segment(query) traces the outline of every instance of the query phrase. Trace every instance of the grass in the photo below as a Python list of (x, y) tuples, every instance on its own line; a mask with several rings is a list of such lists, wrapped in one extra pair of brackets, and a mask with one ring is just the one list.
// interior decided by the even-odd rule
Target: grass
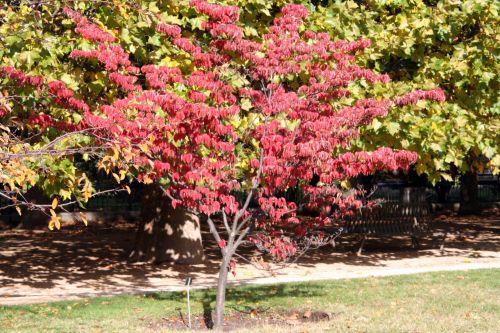
[[(254, 308), (277, 312), (293, 309), (309, 309), (326, 311), (336, 314), (331, 321), (319, 323), (277, 327), (270, 326), (245, 330), (240, 332), (430, 332), (497, 332), (500, 325), (500, 269), (428, 273), (403, 276), (261, 286), (232, 287), (228, 292), (227, 312), (246, 311)], [(159, 293), (150, 295), (98, 298), (33, 305), (0, 307), (0, 332), (153, 332), (150, 323), (185, 311), (185, 295), (181, 293)], [(200, 314), (209, 306), (213, 305), (214, 291), (195, 291), (192, 295), (193, 313)]]

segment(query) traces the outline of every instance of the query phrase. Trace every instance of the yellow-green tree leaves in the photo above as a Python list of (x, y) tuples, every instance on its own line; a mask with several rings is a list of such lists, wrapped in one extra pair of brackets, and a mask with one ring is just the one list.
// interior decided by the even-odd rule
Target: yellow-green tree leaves
[(375, 89), (372, 93), (376, 96), (398, 95), (404, 92), (399, 87), (428, 88), (436, 84), (446, 91), (448, 102), (442, 105), (422, 103), (414, 107), (406, 107), (377, 122), (366, 128), (361, 143), (365, 145), (387, 144), (417, 151), (420, 155), (417, 170), (430, 176), (431, 180), (436, 181), (443, 177), (447, 179), (471, 168), (480, 171), (487, 167), (500, 173), (500, 105), (498, 99), (500, 87), (499, 81), (500, 65), (500, 27), (499, 16), (500, 2), (487, 0), (468, 0), (464, 1), (448, 0), (406, 0), (390, 1), (386, 0), (342, 1), (337, 0), (317, 9), (314, 23), (320, 28), (327, 28), (332, 35), (339, 38), (354, 39), (365, 34), (373, 41), (373, 47), (367, 51), (363, 59), (366, 64), (380, 71), (389, 73), (393, 80), (392, 89)]

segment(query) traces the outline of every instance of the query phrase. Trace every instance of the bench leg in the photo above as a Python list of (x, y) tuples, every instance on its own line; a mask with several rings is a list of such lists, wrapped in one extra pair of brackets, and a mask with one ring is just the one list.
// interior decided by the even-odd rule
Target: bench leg
[(418, 249), (420, 245), (417, 236), (413, 235), (411, 236), (412, 240), (412, 246), (414, 249)]
[(366, 235), (363, 235), (361, 241), (360, 246), (357, 252), (357, 256), (360, 256), (362, 252), (364, 244), (366, 239)]
[(441, 241), (440, 250), (441, 252), (444, 251), (445, 241), (447, 236), (447, 232), (445, 232)]

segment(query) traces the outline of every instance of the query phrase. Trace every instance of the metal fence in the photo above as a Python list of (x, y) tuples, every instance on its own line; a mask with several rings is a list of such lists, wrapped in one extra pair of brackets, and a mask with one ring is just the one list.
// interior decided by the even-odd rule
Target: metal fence
[[(440, 199), (436, 189), (433, 187), (414, 187), (403, 182), (382, 182), (376, 185), (376, 189), (372, 196), (375, 199), (383, 199), (389, 201), (404, 201), (411, 197), (411, 200), (426, 200), (432, 203), (456, 203), (460, 202), (460, 183), (453, 184), (442, 201)], [(487, 203), (500, 202), (500, 181), (493, 179), (494, 180), (482, 181), (478, 184), (478, 201)]]
[[(429, 187), (413, 187), (407, 183), (400, 181), (387, 181), (378, 183), (370, 199), (382, 199), (388, 201), (424, 200), (434, 203), (439, 202), (438, 194), (435, 188)], [(132, 186), (132, 192), (130, 195), (124, 191), (95, 197), (90, 199), (85, 205), (85, 210), (94, 211), (116, 212), (133, 211), (138, 211), (141, 207), (141, 200), (143, 187), (138, 184)], [(481, 180), (479, 184), (478, 193), (479, 201), (486, 203), (500, 202), (500, 179), (496, 177), (493, 179)], [(457, 183), (452, 186), (445, 198), (445, 203), (456, 203), (460, 201), (460, 185)], [(297, 191), (289, 191), (285, 194), (286, 200), (297, 201), (302, 201), (303, 197), (301, 193)], [(0, 211), (0, 216), (4, 218), (8, 215), (18, 215), (12, 208), (8, 210)], [(75, 205), (68, 210), (73, 211), (83, 210), (77, 205)], [(108, 184), (102, 183), (99, 188), (113, 187), (112, 183)], [(6, 205), (9, 203), (1, 201), (0, 205)]]

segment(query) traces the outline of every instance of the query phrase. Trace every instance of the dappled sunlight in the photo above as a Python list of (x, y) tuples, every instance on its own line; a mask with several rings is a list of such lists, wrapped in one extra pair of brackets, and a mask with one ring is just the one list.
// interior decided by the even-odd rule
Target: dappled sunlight
[[(84, 227), (77, 225), (64, 226), (60, 231), (38, 230), (5, 230), (0, 233), (0, 303), (9, 304), (118, 293), (140, 293), (161, 290), (183, 290), (183, 279), (187, 276), (193, 277), (195, 288), (214, 284), (218, 268), (219, 252), (204, 224), (202, 232), (206, 259), (202, 265), (185, 265), (138, 263), (130, 263), (127, 258), (134, 243), (136, 224), (122, 221), (113, 225), (101, 222)], [(364, 274), (378, 274), (379, 270), (418, 269), (435, 266), (444, 266), (453, 264), (497, 261), (500, 242), (500, 220), (498, 213), (470, 217), (438, 216), (434, 222), (431, 235), (423, 237), (419, 250), (412, 249), (410, 236), (368, 238), (363, 255), (356, 257), (358, 242), (355, 236), (342, 236), (334, 249), (329, 246), (308, 253), (285, 268), (272, 273), (241, 262), (237, 264), (236, 277), (230, 277), (230, 283), (272, 283), (280, 280), (329, 279), (360, 276)], [(242, 254), (247, 257), (260, 256), (255, 250), (243, 247)], [(444, 250), (440, 250), (443, 232), (447, 232)]]

